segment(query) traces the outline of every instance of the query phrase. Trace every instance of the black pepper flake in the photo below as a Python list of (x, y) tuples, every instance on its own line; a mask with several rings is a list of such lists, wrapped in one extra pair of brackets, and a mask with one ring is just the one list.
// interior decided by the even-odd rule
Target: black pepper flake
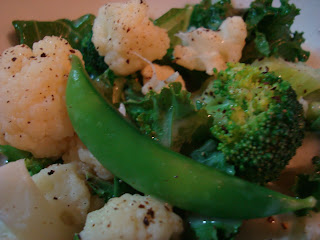
[(145, 208), (146, 207), (142, 204), (141, 204), (137, 207), (141, 208)]
[(58, 198), (57, 197), (53, 197), (54, 200), (58, 200)]
[(150, 223), (148, 218), (145, 216), (143, 220), (143, 223), (147, 226), (149, 226)]
[(126, 63), (129, 64), (130, 62), (129, 58), (128, 60), (127, 58)]
[(5, 102), (8, 103), (10, 103), (10, 101)]
[(46, 53), (43, 53), (39, 56), (42, 57), (43, 57), (43, 58), (47, 56)]
[(18, 59), (15, 57), (13, 57), (12, 60), (14, 62)]
[(54, 174), (55, 171), (53, 170), (50, 171), (46, 174), (50, 175)]
[(75, 53), (75, 50), (71, 49), (70, 51), (71, 53)]
[(147, 215), (148, 215), (152, 218), (154, 218), (155, 214), (152, 208), (150, 208), (149, 210), (148, 208)]

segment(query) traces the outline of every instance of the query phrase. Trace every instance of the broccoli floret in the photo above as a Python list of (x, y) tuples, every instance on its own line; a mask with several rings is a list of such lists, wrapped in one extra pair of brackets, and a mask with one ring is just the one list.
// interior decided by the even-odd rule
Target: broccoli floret
[(79, 50), (80, 50), (83, 56), (83, 59), (85, 63), (85, 68), (91, 78), (94, 78), (102, 74), (108, 67), (106, 63), (104, 61), (104, 57), (99, 55), (94, 45), (91, 40), (92, 38), (93, 33), (94, 32), (90, 31), (83, 38), (81, 42), (81, 46)]
[(202, 99), (205, 104), (205, 108), (213, 118), (213, 124), (211, 131), (214, 137), (220, 140), (218, 147), (225, 155), (227, 162), (233, 164), (236, 170), (236, 175), (248, 180), (262, 184), (276, 179), (288, 163), (291, 158), (295, 155), (297, 148), (303, 143), (305, 122), (303, 115), (303, 110), (301, 105), (297, 100), (296, 94), (289, 83), (269, 72), (244, 64), (229, 64), (227, 69), (218, 73), (217, 79), (211, 82), (202, 95)]

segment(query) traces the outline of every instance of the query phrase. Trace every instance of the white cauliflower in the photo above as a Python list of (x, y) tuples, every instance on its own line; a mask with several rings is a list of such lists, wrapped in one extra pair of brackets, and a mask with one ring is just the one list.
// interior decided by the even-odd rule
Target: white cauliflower
[(161, 89), (169, 85), (169, 83), (174, 82), (180, 82), (182, 86), (182, 89), (186, 90), (185, 89), (185, 85), (184, 81), (177, 71), (176, 73), (170, 66), (162, 66), (155, 64), (148, 64), (141, 72), (141, 73), (143, 77), (143, 82), (144, 84), (142, 88), (142, 93), (145, 94), (151, 90), (152, 90), (158, 93), (162, 90)]
[(68, 164), (58, 164), (52, 165), (47, 168), (43, 169), (38, 173), (31, 177), (48, 202), (57, 213), (64, 224), (71, 226), (77, 231), (81, 230), (85, 222), (90, 203), (90, 193), (85, 183), (84, 179), (81, 179), (77, 172), (77, 168), (75, 164), (70, 163)]
[(84, 175), (86, 171), (87, 172), (91, 172), (95, 174), (100, 178), (104, 179), (105, 180), (110, 180), (114, 177), (113, 176), (108, 170), (101, 165), (101, 164), (93, 155), (81, 141), (78, 137), (74, 138), (70, 144), (70, 148), (69, 149), (62, 157), (64, 161), (64, 162), (71, 163), (69, 162), (75, 163), (79, 166), (80, 172)]
[(174, 48), (174, 55), (176, 63), (191, 70), (195, 70), (206, 71), (206, 74), (213, 75), (213, 70), (215, 67), (218, 71), (226, 69), (226, 62), (238, 62), (242, 55), (242, 50), (245, 45), (245, 41), (247, 34), (245, 21), (240, 17), (236, 16), (227, 18), (221, 25), (218, 31), (214, 31), (203, 28), (199, 28), (193, 31), (185, 33), (181, 32), (176, 35), (182, 40), (183, 46), (179, 45)]
[(150, 21), (147, 13), (148, 11), (148, 5), (142, 0), (132, 0), (126, 3), (109, 3), (100, 8), (96, 19), (93, 26), (93, 35), (92, 40), (99, 54), (104, 57), (105, 61), (114, 72), (119, 75), (128, 75), (142, 69), (142, 68), (148, 64), (142, 59), (145, 58), (151, 61), (162, 58), (166, 53), (170, 41), (166, 31), (156, 26)]
[(56, 37), (46, 37), (41, 41), (34, 43), (32, 51), (27, 45), (20, 45), (7, 49), (0, 57), (0, 144), (7, 144), (20, 149), (32, 152), (35, 157), (57, 157), (62, 155), (68, 147), (68, 142), (74, 135), (74, 131), (68, 116), (65, 101), (65, 90), (69, 72), (71, 68), (69, 57), (71, 53), (81, 57), (81, 54), (70, 46), (66, 40)]
[(181, 218), (173, 212), (171, 206), (148, 196), (147, 196), (125, 194), (120, 197), (110, 199), (106, 205), (101, 209), (88, 214), (86, 224), (83, 231), (79, 234), (82, 240), (112, 240), (116, 239), (131, 240), (149, 240), (153, 239), (162, 240), (177, 239), (183, 230), (183, 227)]

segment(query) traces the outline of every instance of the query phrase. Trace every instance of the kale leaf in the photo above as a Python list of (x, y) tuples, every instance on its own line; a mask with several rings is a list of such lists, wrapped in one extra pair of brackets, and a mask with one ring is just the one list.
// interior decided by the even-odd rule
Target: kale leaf
[(20, 159), (25, 159), (25, 164), (28, 171), (31, 176), (38, 173), (39, 172), (44, 168), (45, 168), (53, 164), (59, 163), (63, 163), (61, 159), (40, 158), (35, 158), (32, 154), (32, 153), (18, 149), (9, 145), (0, 145), (0, 154), (2, 154), (6, 156), (8, 162), (11, 162), (16, 161)]
[(224, 155), (222, 152), (217, 150), (218, 145), (219, 141), (215, 139), (208, 139), (202, 146), (191, 153), (190, 157), (195, 160), (201, 163), (206, 165), (217, 169), (231, 175), (235, 175), (235, 170), (234, 166), (231, 165), (226, 162)]
[(73, 48), (80, 49), (81, 45), (81, 40), (87, 33), (91, 31), (95, 17), (95, 16), (91, 14), (87, 14), (73, 21), (66, 19), (61, 19), (54, 21), (13, 21), (12, 23), (15, 28), (15, 30), (21, 44), (25, 44), (32, 48), (33, 43), (42, 40), (46, 36), (58, 36), (63, 38), (67, 40)]
[(184, 234), (183, 239), (187, 240), (191, 240), (195, 239), (200, 240), (234, 240), (239, 231), (241, 224), (242, 226), (242, 221), (236, 220), (227, 220), (213, 219), (205, 217), (198, 216), (193, 214), (187, 213), (186, 219), (187, 223), (186, 230)]
[(61, 19), (54, 21), (13, 21), (13, 26), (15, 27), (16, 35), (18, 36), (20, 44), (25, 44), (32, 48), (33, 43), (42, 40), (46, 36), (56, 36), (61, 37), (67, 40), (72, 47), (79, 50), (82, 54), (85, 62), (85, 67), (87, 71), (91, 78), (95, 78), (104, 72), (108, 67), (105, 63), (103, 57), (99, 56), (91, 40), (92, 36), (92, 29), (95, 16), (91, 14), (87, 14), (73, 21), (66, 19)]
[[(320, 157), (318, 156), (317, 156), (312, 159), (312, 164), (313, 162), (314, 169), (313, 173), (309, 174), (301, 174), (297, 176), (296, 182), (293, 188), (293, 190), (297, 197), (301, 198), (305, 198), (309, 196), (313, 196), (317, 199), (317, 203), (315, 207), (312, 210), (316, 212), (320, 212)], [(296, 213), (300, 216), (306, 215), (308, 213), (308, 209), (304, 209), (306, 210), (301, 210)]]
[(244, 17), (247, 27), (248, 34), (242, 56), (241, 62), (250, 63), (259, 58), (272, 56), (281, 57), (289, 61), (295, 62), (296, 60), (305, 61), (309, 58), (310, 53), (302, 49), (301, 45), (305, 40), (302, 33), (296, 32), (291, 32), (290, 29), (296, 16), (299, 15), (300, 11), (294, 4), (289, 4), (287, 0), (281, 0), (281, 6), (278, 8), (272, 6), (273, 0), (256, 0), (251, 3), (250, 7), (245, 14)]
[(179, 151), (182, 145), (192, 140), (192, 136), (196, 131), (200, 127), (208, 124), (210, 120), (205, 110), (197, 111), (190, 97), (190, 93), (181, 89), (181, 83), (171, 83), (169, 88), (165, 88), (158, 94), (152, 91), (149, 92), (142, 101), (138, 101), (130, 100), (125, 103), (126, 107), (127, 113), (139, 129), (143, 133), (151, 137), (155, 140), (159, 141), (159, 143), (175, 151)]

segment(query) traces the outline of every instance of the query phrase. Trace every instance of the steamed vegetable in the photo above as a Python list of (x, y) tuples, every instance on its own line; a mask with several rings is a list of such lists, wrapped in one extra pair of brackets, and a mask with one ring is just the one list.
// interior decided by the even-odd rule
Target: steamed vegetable
[(74, 136), (74, 131), (68, 116), (65, 101), (65, 90), (71, 65), (68, 56), (72, 53), (81, 57), (80, 52), (72, 48), (68, 42), (63, 38), (52, 36), (48, 36), (42, 40), (33, 44), (33, 50), (23, 44), (12, 47), (3, 52), (0, 58), (0, 107), (1, 111), (0, 118), (0, 145), (10, 145), (19, 149), (30, 152), (37, 158), (44, 158), (59, 157), (67, 151), (70, 141)]
[(313, 198), (300, 199), (292, 198), (226, 174), (196, 162), (170, 150), (143, 136), (100, 96), (90, 83), (90, 79), (84, 70), (82, 63), (76, 56), (72, 56), (72, 70), (69, 76), (66, 97), (68, 112), (76, 132), (87, 147), (105, 167), (139, 191), (149, 194), (169, 202), (175, 206), (205, 215), (226, 218), (243, 219), (261, 217), (314, 206), (316, 202)]
[(264, 184), (269, 181), (276, 180), (289, 161), (295, 155), (297, 147), (301, 146), (304, 135), (304, 121), (302, 105), (297, 100), (296, 94), (288, 82), (284, 81), (275, 75), (253, 67), (242, 64), (229, 64), (229, 68), (218, 73), (217, 79), (213, 80), (204, 92), (201, 101), (205, 104), (205, 108), (209, 114), (213, 117), (213, 125), (211, 129), (212, 135), (220, 141), (218, 147), (224, 154), (228, 163), (234, 165), (236, 170), (236, 174), (250, 181)]

